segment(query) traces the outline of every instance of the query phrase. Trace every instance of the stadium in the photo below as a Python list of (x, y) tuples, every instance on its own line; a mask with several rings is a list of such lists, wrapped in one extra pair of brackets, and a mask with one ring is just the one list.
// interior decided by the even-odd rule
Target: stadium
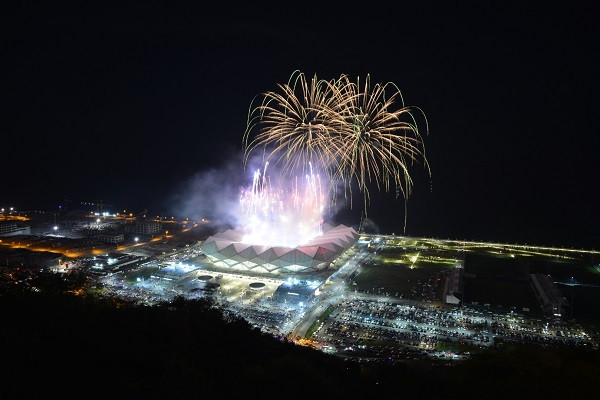
[(242, 242), (245, 233), (238, 229), (232, 229), (210, 236), (201, 246), (201, 250), (216, 266), (255, 272), (282, 273), (297, 273), (318, 271), (326, 268), (334, 260), (357, 242), (359, 235), (353, 228), (342, 225), (335, 227), (323, 223), (322, 228), (323, 233), (304, 244), (293, 248), (289, 247), (256, 245)]

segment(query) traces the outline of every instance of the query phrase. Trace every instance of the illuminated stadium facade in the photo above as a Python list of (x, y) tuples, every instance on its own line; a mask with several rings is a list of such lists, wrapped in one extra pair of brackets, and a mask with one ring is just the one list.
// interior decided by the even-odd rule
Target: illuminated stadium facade
[(256, 272), (281, 273), (290, 273), (309, 272), (324, 269), (341, 254), (357, 242), (359, 235), (353, 228), (340, 225), (334, 228), (327, 224), (323, 224), (322, 229), (323, 233), (304, 244), (296, 247), (287, 247), (258, 245), (242, 242), (245, 233), (240, 230), (228, 230), (209, 237), (201, 246), (203, 253), (217, 266)]

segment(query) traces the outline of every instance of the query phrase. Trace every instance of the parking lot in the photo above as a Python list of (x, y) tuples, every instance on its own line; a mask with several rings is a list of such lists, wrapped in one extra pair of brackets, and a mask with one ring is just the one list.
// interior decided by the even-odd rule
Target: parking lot
[(473, 310), (468, 308), (456, 309), (438, 307), (430, 305), (418, 305), (403, 303), (397, 300), (384, 301), (363, 296), (344, 301), (329, 317), (312, 336), (314, 340), (332, 344), (342, 351), (350, 346), (372, 345), (404, 347), (426, 350), (432, 352), (441, 347), (441, 343), (457, 343), (466, 348), (482, 348), (493, 345), (497, 341), (559, 345), (585, 346), (592, 343), (590, 338), (582, 329), (556, 321), (551, 323), (544, 320), (533, 320), (514, 313), (503, 314)]

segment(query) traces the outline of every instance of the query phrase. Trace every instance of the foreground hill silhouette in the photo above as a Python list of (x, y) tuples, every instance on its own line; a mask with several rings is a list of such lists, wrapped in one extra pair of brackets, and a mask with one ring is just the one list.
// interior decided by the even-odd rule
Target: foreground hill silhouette
[(240, 319), (225, 316), (208, 301), (185, 301), (181, 299), (154, 307), (138, 306), (125, 302), (55, 293), (5, 292), (0, 294), (0, 370), (3, 398), (46, 398), (56, 395), (66, 398), (84, 397), (127, 398), (205, 398), (209, 395), (214, 397), (259, 398), (404, 398), (412, 397), (481, 398), (535, 397), (558, 398), (582, 396), (599, 390), (600, 358), (597, 351), (578, 351), (571, 349), (545, 349), (533, 347), (507, 347), (481, 354), (458, 366), (446, 367), (424, 365), (361, 365), (264, 335)]

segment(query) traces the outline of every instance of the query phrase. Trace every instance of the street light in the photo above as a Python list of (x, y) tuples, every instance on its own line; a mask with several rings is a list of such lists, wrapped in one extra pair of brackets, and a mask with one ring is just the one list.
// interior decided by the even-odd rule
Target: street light
[(58, 226), (54, 226), (53, 229), (55, 231), (59, 230), (58, 229)]
[(134, 239), (135, 242), (138, 242), (139, 240), (138, 236), (137, 238), (136, 236)]

